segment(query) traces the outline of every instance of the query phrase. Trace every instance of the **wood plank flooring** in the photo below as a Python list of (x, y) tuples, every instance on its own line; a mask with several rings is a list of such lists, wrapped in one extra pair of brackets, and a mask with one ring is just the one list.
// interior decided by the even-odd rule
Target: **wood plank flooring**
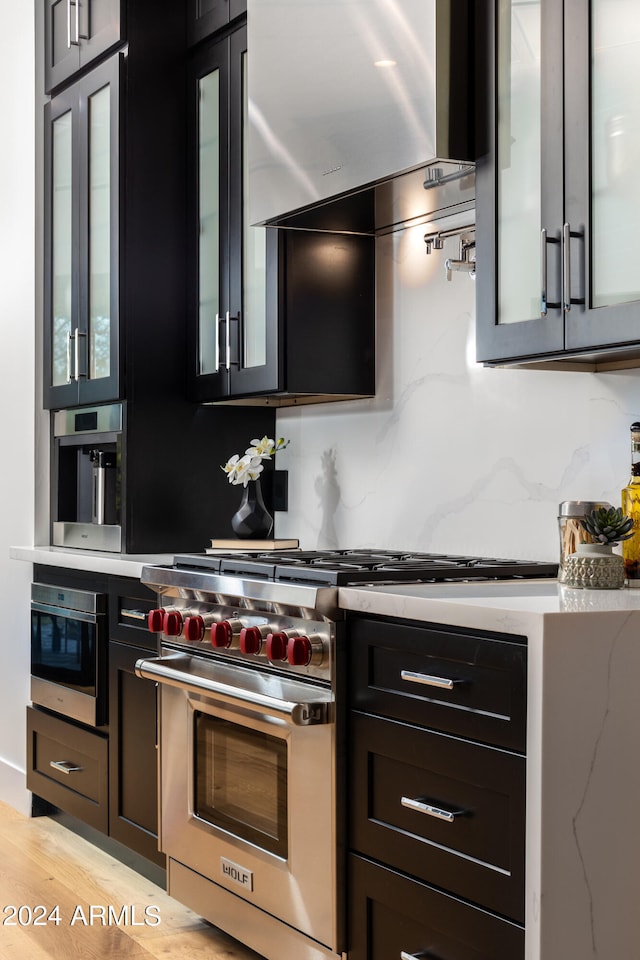
[(0, 802), (0, 960), (170, 960), (263, 960), (258, 955), (200, 918), (167, 895), (162, 889), (48, 817), (28, 818)]

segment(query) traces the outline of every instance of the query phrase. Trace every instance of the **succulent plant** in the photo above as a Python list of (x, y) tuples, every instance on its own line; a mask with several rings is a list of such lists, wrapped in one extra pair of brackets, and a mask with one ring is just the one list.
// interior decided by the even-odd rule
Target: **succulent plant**
[(633, 536), (633, 519), (623, 514), (621, 508), (603, 507), (596, 509), (581, 521), (583, 527), (596, 543), (613, 544), (626, 540)]

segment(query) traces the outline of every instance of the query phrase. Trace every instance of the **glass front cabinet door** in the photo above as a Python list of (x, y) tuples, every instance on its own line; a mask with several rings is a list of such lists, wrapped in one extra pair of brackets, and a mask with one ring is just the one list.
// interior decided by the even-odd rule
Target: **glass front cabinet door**
[(192, 375), (194, 399), (207, 400), (264, 392), (276, 387), (273, 338), (267, 324), (267, 257), (276, 258), (277, 237), (268, 238), (266, 228), (250, 226), (243, 200), (246, 188), (247, 69), (246, 28), (239, 29), (224, 39), (199, 49), (191, 61), (190, 92), (191, 197), (190, 202), (190, 328), (192, 332), (191, 356), (196, 359)]
[(119, 185), (119, 100), (121, 57), (117, 55), (51, 100), (45, 107), (45, 161), (44, 406), (50, 408), (118, 399), (118, 207)]
[(477, 360), (484, 362), (554, 358), (623, 359), (640, 353), (640, 274), (632, 241), (633, 227), (640, 214), (640, 180), (637, 175), (640, 152), (640, 103), (635, 93), (640, 82), (640, 7), (632, 0), (494, 0), (489, 27), (490, 71), (489, 150), (477, 163)]

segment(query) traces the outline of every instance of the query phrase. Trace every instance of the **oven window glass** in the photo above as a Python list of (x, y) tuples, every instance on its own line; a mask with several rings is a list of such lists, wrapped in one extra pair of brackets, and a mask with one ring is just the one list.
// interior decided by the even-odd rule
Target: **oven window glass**
[(96, 625), (62, 616), (31, 610), (31, 675), (74, 689), (91, 696), (96, 696), (96, 658), (95, 653)]
[(287, 825), (287, 741), (203, 713), (195, 712), (195, 791), (197, 816), (267, 851), (286, 859), (288, 850)]

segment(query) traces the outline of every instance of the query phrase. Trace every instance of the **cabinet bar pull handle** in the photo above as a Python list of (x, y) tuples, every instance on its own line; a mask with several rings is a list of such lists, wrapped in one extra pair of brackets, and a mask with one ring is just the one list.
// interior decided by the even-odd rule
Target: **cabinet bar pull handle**
[(80, 0), (75, 0), (75, 36), (76, 34), (75, 44), (79, 45), (80, 38), (79, 31), (79, 10)]
[(547, 244), (560, 244), (559, 238), (548, 238), (546, 227), (541, 229), (540, 248), (541, 276), (541, 316), (547, 316), (548, 308), (558, 308), (561, 306), (560, 302), (552, 302), (548, 301), (548, 281), (547, 258)]
[(67, 348), (67, 356), (66, 360), (67, 372), (67, 383), (71, 383), (73, 379), (72, 364), (72, 349), (71, 345), (75, 338), (75, 334), (71, 331), (68, 333)]
[(461, 815), (464, 811), (450, 811), (436, 807), (421, 800), (404, 797), (401, 797), (401, 805), (410, 809), (449, 823), (453, 823), (456, 817)]
[(428, 675), (423, 674), (407, 670), (401, 670), (401, 679), (407, 681), (444, 689), (452, 690), (457, 683), (461, 683), (462, 681), (447, 678)]
[(430, 951), (419, 951), (415, 953), (411, 953), (404, 951), (400, 951), (400, 960), (438, 960), (435, 954)]
[(80, 338), (86, 338), (87, 334), (76, 327), (74, 336), (75, 342), (75, 380), (78, 381), (82, 378), (86, 378), (87, 374), (85, 370), (81, 371), (80, 342)]
[(541, 269), (541, 316), (547, 316), (547, 261), (546, 254), (547, 232), (545, 228), (541, 228), (541, 247), (540, 251)]
[(226, 311), (225, 318), (225, 366), (227, 371), (229, 371), (231, 366), (231, 358), (230, 335), (230, 311)]
[[(67, 48), (69, 49), (73, 46), (79, 45), (79, 21), (78, 6), (79, 0), (67, 0)], [(71, 6), (75, 6), (76, 10), (75, 15), (75, 30), (76, 38), (74, 41), (71, 37)]]
[(215, 373), (219, 372), (220, 364), (220, 347), (219, 343), (220, 321), (220, 315), (217, 311), (215, 318)]
[(571, 310), (571, 258), (570, 254), (571, 232), (569, 223), (563, 223), (563, 309), (566, 314)]
[(67, 775), (73, 772), (78, 772), (83, 770), (83, 767), (76, 765), (70, 761), (55, 761), (51, 760), (50, 763), (51, 767)]

